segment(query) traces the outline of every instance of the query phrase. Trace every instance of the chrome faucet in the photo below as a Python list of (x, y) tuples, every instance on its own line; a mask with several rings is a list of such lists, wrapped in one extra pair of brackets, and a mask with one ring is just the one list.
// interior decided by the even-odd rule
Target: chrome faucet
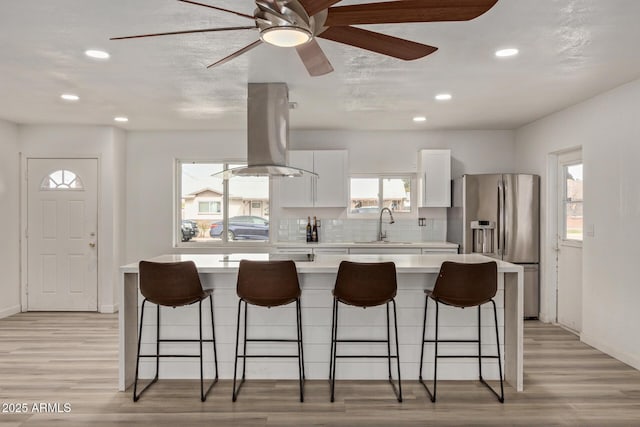
[(378, 241), (385, 241), (383, 240), (387, 238), (386, 234), (387, 233), (382, 231), (382, 217), (383, 213), (385, 210), (389, 213), (390, 219), (389, 224), (393, 224), (395, 222), (391, 211), (388, 207), (381, 208), (378, 226)]

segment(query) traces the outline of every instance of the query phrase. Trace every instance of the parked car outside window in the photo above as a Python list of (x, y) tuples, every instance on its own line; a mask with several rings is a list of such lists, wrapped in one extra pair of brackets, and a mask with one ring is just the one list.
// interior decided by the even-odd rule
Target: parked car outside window
[(182, 220), (181, 225), (181, 230), (182, 242), (187, 242), (198, 234), (198, 229), (197, 225), (195, 221), (187, 220)]
[[(269, 220), (255, 216), (237, 216), (229, 218), (228, 231), (227, 237), (228, 241), (245, 239), (250, 240), (268, 240), (269, 236)], [(223, 231), (223, 221), (216, 221), (211, 224), (210, 231), (210, 236), (213, 238), (220, 238)]]

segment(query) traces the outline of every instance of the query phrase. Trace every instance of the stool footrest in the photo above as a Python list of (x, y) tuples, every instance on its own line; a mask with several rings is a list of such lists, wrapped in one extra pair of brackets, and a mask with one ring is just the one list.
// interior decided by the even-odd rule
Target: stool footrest
[(177, 355), (163, 354), (157, 355), (153, 354), (155, 355), (139, 355), (139, 357), (144, 358), (151, 358), (162, 357), (160, 358), (167, 357), (176, 358), (189, 357), (198, 358), (201, 356), (199, 355), (183, 355), (185, 354)]
[(298, 358), (298, 355), (239, 355), (236, 357), (241, 358)]
[(393, 355), (390, 356), (386, 355), (335, 355), (336, 358), (382, 358), (387, 359), (389, 358), (394, 359), (398, 357), (399, 356)]

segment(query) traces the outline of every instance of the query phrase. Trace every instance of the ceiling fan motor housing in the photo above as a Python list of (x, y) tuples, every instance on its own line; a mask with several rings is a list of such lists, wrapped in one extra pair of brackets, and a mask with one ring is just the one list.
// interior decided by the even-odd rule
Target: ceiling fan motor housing
[(299, 42), (294, 44), (282, 44), (278, 41), (273, 41), (276, 32), (283, 32), (287, 31), (291, 34), (296, 36), (297, 40), (302, 40), (303, 43), (309, 41), (314, 36), (315, 22), (314, 18), (309, 16), (307, 12), (297, 0), (270, 1), (266, 0), (256, 0), (256, 9), (254, 15), (263, 41), (280, 46), (290, 46), (302, 43)]

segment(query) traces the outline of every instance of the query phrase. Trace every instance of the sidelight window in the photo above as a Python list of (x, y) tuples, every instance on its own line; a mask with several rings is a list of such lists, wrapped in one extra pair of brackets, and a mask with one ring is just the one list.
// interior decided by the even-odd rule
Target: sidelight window
[(563, 236), (564, 240), (583, 241), (583, 163), (577, 164), (566, 164), (563, 168), (564, 176), (563, 213)]

